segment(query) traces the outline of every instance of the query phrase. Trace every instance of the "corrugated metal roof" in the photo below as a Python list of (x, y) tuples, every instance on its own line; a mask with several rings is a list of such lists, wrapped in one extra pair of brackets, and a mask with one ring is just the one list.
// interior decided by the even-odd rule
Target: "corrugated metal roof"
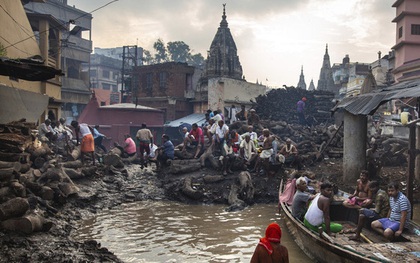
[(139, 105), (138, 105), (131, 103), (122, 103), (118, 104), (114, 104), (102, 106), (99, 108), (104, 109), (130, 109), (147, 110), (151, 110), (160, 111), (160, 110), (155, 108)]
[(381, 90), (375, 90), (374, 92), (365, 94), (361, 94), (357, 96), (345, 98), (332, 109), (333, 113), (339, 109), (343, 109), (354, 115), (370, 115), (374, 113), (379, 106), (389, 101), (394, 99), (398, 99), (414, 97), (420, 97), (420, 80), (413, 80), (400, 83)]
[(205, 114), (195, 113), (176, 120), (174, 120), (169, 122), (164, 125), (166, 127), (178, 127), (183, 124), (186, 123), (190, 124), (191, 125), (196, 122), (199, 127), (205, 122)]

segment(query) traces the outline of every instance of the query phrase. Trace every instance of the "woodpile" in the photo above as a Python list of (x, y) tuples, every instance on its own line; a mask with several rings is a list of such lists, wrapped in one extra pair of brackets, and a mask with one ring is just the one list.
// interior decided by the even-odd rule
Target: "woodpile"
[(46, 212), (54, 214), (58, 212), (52, 204), (66, 202), (66, 199), (78, 193), (78, 187), (73, 183), (73, 179), (78, 179), (96, 174), (96, 167), (84, 167), (80, 161), (62, 162), (63, 157), (51, 150), (56, 148), (53, 144), (49, 145), (39, 143), (32, 131), (36, 129), (35, 125), (23, 121), (0, 125), (0, 227), (9, 231), (16, 231), (28, 234), (38, 231), (47, 231), (54, 225), (44, 217)]
[(274, 89), (270, 91), (265, 95), (256, 98), (256, 106), (255, 108), (261, 120), (262, 119), (269, 119), (275, 121), (284, 121), (290, 124), (298, 124), (298, 119), (296, 114), (297, 102), (303, 97), (307, 98), (305, 109), (306, 115), (312, 124), (326, 123), (331, 118), (331, 110), (334, 106), (334, 94), (326, 91), (310, 91), (289, 87), (285, 88)]

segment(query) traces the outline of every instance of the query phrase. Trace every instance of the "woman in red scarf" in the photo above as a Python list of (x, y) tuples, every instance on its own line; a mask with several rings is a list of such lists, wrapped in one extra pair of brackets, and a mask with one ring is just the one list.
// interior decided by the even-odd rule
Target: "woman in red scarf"
[(276, 223), (271, 223), (267, 228), (265, 233), (265, 237), (261, 238), (259, 243), (256, 248), (250, 262), (253, 263), (287, 263), (289, 262), (288, 251), (286, 247), (280, 244), (281, 238), (281, 230), (280, 226)]

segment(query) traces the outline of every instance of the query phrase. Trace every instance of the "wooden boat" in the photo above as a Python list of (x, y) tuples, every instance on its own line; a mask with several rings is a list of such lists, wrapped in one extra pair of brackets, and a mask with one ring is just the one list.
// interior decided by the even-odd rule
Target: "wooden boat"
[[(293, 217), (291, 213), (291, 207), (285, 202), (279, 202), (280, 215), (285, 222), (290, 233), (299, 247), (311, 258), (315, 261), (332, 263), (339, 262), (420, 262), (420, 237), (414, 233), (420, 230), (420, 226), (411, 221), (408, 230), (403, 232), (402, 236), (396, 242), (388, 242), (384, 237), (365, 227), (362, 232), (362, 242), (354, 241), (349, 239), (354, 233), (345, 234), (340, 232), (335, 236), (329, 236), (325, 233), (319, 234), (305, 227), (303, 222)], [(343, 225), (343, 230), (355, 228), (358, 220), (358, 209), (349, 209), (343, 206), (341, 202), (345, 200), (346, 193), (340, 191), (335, 196), (330, 208), (330, 213), (331, 221), (337, 222)], [(284, 185), (282, 180), (279, 190), (279, 197), (282, 192)]]

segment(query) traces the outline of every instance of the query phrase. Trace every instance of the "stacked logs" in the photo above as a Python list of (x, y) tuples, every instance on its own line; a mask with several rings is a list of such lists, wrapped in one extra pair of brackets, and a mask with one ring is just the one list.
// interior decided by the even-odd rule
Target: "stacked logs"
[(72, 180), (92, 175), (96, 172), (96, 167), (84, 167), (80, 161), (61, 162), (60, 156), (55, 154), (47, 144), (39, 144), (34, 133), (35, 125), (23, 121), (0, 125), (0, 227), (5, 230), (22, 232), (28, 234), (38, 231), (47, 231), (54, 225), (46, 217), (46, 213), (53, 214), (59, 212), (50, 204), (57, 203), (63, 203), (71, 196), (77, 194), (79, 190)]
[(303, 97), (307, 98), (305, 110), (307, 119), (310, 124), (317, 124), (329, 122), (331, 115), (331, 110), (334, 106), (335, 102), (333, 93), (325, 91), (309, 91), (302, 89), (298, 89), (291, 87), (275, 89), (270, 91), (265, 95), (256, 98), (256, 104), (255, 108), (261, 119), (268, 119), (276, 121), (284, 121), (291, 124), (298, 124), (298, 119), (296, 114), (297, 102)]

